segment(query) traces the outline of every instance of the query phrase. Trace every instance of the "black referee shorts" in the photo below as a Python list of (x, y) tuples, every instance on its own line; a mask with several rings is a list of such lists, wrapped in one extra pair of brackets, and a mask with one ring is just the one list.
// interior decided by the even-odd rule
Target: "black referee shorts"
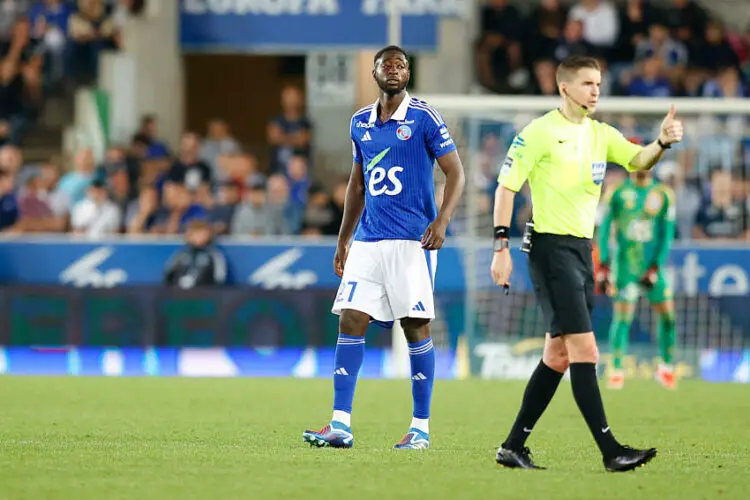
[(540, 233), (533, 233), (532, 248), (528, 256), (529, 269), (537, 300), (542, 309), (547, 330), (553, 337), (568, 334), (584, 333), (593, 331), (591, 318), (594, 302), (594, 276), (591, 240), (571, 236)]

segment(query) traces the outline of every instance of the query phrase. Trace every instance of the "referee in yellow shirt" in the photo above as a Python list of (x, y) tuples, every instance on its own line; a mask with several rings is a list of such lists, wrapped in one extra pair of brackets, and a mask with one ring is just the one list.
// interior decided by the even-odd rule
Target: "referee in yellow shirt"
[(547, 327), (543, 357), (527, 385), (520, 410), (508, 436), (497, 452), (496, 463), (509, 467), (536, 468), (524, 443), (551, 400), (565, 371), (569, 368), (574, 398), (602, 454), (605, 468), (610, 471), (631, 470), (646, 463), (657, 454), (655, 449), (636, 449), (620, 444), (615, 438), (606, 419), (596, 375), (598, 351), (590, 317), (594, 301), (592, 242), (595, 225), (595, 215), (608, 162), (620, 164), (630, 171), (649, 169), (659, 160), (664, 150), (682, 139), (683, 129), (672, 106), (662, 123), (658, 140), (644, 147), (630, 143), (617, 129), (588, 117), (596, 110), (601, 79), (600, 67), (595, 59), (586, 57), (570, 57), (559, 64), (556, 81), (563, 100), (560, 107), (532, 121), (513, 141), (498, 178), (494, 209), (495, 241), (491, 272), (496, 285), (508, 286), (512, 268), (509, 246), (509, 231), (515, 194), (528, 179), (533, 205), (533, 228), (527, 248), (530, 275)]

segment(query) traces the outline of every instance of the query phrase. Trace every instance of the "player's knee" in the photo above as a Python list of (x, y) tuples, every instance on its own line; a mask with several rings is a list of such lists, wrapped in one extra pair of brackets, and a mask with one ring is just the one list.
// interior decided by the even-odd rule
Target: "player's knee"
[(399, 321), (404, 332), (407, 342), (414, 343), (424, 340), (429, 336), (429, 324), (430, 320), (425, 318), (404, 318)]
[(360, 311), (347, 309), (342, 311), (339, 320), (339, 332), (347, 335), (360, 336), (364, 336), (370, 320), (369, 315)]
[(560, 346), (544, 348), (543, 357), (543, 361), (546, 366), (560, 373), (564, 373), (568, 368), (570, 363), (569, 361), (567, 352), (563, 344), (558, 345)]
[(599, 352), (593, 332), (569, 335), (565, 335), (565, 343), (570, 363), (597, 363), (599, 359)]

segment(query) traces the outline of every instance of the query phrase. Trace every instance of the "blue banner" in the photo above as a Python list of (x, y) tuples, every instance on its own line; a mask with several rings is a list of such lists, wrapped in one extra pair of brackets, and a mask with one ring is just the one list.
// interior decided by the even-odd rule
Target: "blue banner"
[[(94, 242), (72, 241), (67, 237), (56, 238), (4, 240), (0, 246), (0, 281), (7, 284), (66, 285), (81, 287), (109, 288), (123, 285), (136, 286), (160, 284), (166, 260), (183, 245), (180, 241), (130, 241), (126, 239)], [(222, 242), (220, 246), (227, 259), (229, 284), (262, 288), (267, 290), (336, 289), (340, 280), (333, 273), (332, 261), (335, 249), (335, 240), (322, 240), (318, 242), (291, 238), (287, 240), (262, 241), (242, 243)], [(677, 246), (671, 253), (667, 273), (671, 276), (676, 294), (689, 297), (707, 295), (715, 297), (746, 296), (750, 294), (750, 248), (727, 248), (695, 246)], [(465, 271), (466, 252), (459, 247), (448, 245), (439, 252), (435, 289), (439, 292), (464, 292), (468, 283)], [(492, 253), (490, 245), (482, 244), (476, 254), (476, 269), (467, 276), (480, 290), (493, 288), (490, 277), (489, 264)], [(514, 248), (513, 287), (519, 291), (531, 291), (525, 255)]]
[[(18, 347), (14, 348), (0, 348), (0, 374), (20, 375), (75, 376), (171, 376), (194, 377), (274, 377), (331, 378), (334, 365), (334, 348), (284, 349), (216, 348), (74, 348), (55, 349)], [(399, 361), (408, 363), (408, 358), (395, 361), (389, 349), (368, 348), (359, 377), (379, 379), (396, 377), (399, 372), (404, 373), (403, 367), (396, 366)], [(435, 378), (448, 379), (459, 377), (461, 363), (457, 363), (456, 350), (436, 347)]]
[[(180, 0), (180, 42), (184, 50), (223, 51), (308, 52), (312, 50), (360, 50), (364, 48), (379, 48), (388, 44), (388, 19), (386, 13), (388, 0)], [(464, 15), (470, 3), (465, 0), (400, 0), (400, 9), (403, 14), (401, 28), (402, 46), (410, 50), (433, 51), (437, 45), (438, 24), (440, 16)]]

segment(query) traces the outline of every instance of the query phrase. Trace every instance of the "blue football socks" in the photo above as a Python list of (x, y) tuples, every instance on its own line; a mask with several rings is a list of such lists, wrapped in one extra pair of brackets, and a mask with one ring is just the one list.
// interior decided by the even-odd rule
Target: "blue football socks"
[(422, 341), (408, 344), (411, 370), (413, 403), (413, 417), (412, 426), (426, 433), (429, 432), (427, 424), (430, 414), (430, 409), (434, 378), (435, 368), (435, 353), (431, 337)]
[(347, 426), (351, 426), (350, 419), (357, 379), (363, 361), (365, 346), (365, 337), (355, 336), (339, 333), (334, 360), (334, 412), (332, 420), (341, 422)]

